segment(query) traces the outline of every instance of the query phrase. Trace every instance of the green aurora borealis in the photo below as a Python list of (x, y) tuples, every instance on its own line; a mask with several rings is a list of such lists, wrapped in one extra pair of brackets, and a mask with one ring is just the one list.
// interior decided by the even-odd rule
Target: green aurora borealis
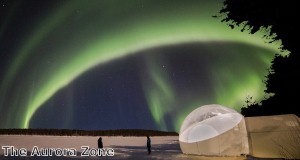
[[(257, 99), (263, 99), (265, 86), (263, 81), (268, 69), (275, 54), (287, 54), (280, 51), (280, 42), (267, 43), (271, 41), (265, 37), (267, 30), (263, 30), (258, 33), (250, 34), (246, 31), (241, 32), (239, 28), (232, 29), (212, 16), (217, 14), (223, 4), (218, 1), (162, 1), (156, 2), (145, 0), (115, 1), (91, 0), (87, 1), (81, 0), (51, 2), (47, 8), (38, 11), (38, 15), (25, 17), (27, 26), (21, 26), (14, 38), (19, 40), (14, 44), (8, 44), (10, 53), (0, 53), (10, 55), (2, 72), (0, 84), (0, 106), (1, 116), (0, 128), (28, 128), (36, 111), (58, 92), (63, 89), (86, 72), (98, 66), (105, 65), (138, 54), (145, 54), (144, 51), (159, 47), (174, 46), (191, 43), (207, 44), (204, 48), (207, 52), (201, 52), (201, 54), (213, 54), (211, 61), (206, 69), (209, 77), (211, 94), (207, 97), (188, 93), (188, 89), (182, 91), (187, 97), (185, 101), (183, 97), (178, 97), (175, 80), (170, 79), (170, 73), (162, 70), (164, 62), (163, 57), (147, 55), (146, 66), (140, 74), (147, 74), (147, 76), (141, 76), (142, 90), (149, 110), (158, 129), (167, 130), (166, 123), (173, 123), (173, 129), (178, 131), (181, 123), (188, 113), (199, 106), (209, 103), (218, 103), (239, 110), (244, 103), (246, 96), (250, 95)], [(7, 37), (8, 32), (12, 32), (11, 25), (15, 24), (24, 9), (29, 14), (36, 14), (25, 9), (29, 2), (15, 1), (14, 6), (7, 9), (7, 15), (1, 22), (0, 33), (2, 45)], [(218, 46), (218, 44), (231, 42), (241, 44), (249, 47), (241, 47), (240, 45)], [(163, 117), (167, 114), (171, 115), (174, 121), (169, 122)], [(218, 57), (215, 52), (224, 53), (223, 58)], [(173, 106), (180, 103), (181, 108)], [(67, 118), (72, 113), (66, 113)], [(175, 113), (174, 109), (180, 111)]]

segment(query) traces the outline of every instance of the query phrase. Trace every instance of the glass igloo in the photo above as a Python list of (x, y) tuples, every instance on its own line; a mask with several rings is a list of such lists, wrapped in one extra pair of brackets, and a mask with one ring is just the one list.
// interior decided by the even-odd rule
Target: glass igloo
[(248, 147), (247, 134), (245, 124), (244, 117), (233, 109), (219, 105), (215, 104), (211, 104), (200, 107), (191, 112), (185, 119), (182, 124), (180, 131), (179, 138), (180, 145), (183, 153), (193, 154), (214, 155), (239, 155), (248, 151)]

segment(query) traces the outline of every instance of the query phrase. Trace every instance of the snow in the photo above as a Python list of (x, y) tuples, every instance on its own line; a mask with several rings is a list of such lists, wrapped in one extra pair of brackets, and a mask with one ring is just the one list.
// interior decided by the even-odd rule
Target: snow
[[(146, 137), (102, 137), (104, 148), (110, 148), (114, 149), (114, 156), (106, 157), (102, 157), (92, 156), (86, 157), (80, 156), (83, 150), (80, 146), (88, 146), (91, 148), (97, 148), (97, 141), (99, 137), (87, 136), (41, 136), (33, 135), (35, 136), (25, 135), (0, 135), (0, 159), (76, 159), (128, 159), (178, 159), (182, 160), (189, 159), (198, 159), (202, 160), (206, 159), (211, 160), (242, 160), (246, 157), (209, 157), (192, 155), (188, 155), (182, 154), (180, 149), (178, 140), (178, 136), (173, 136), (151, 137), (152, 152), (149, 156), (147, 152), (146, 141)], [(58, 157), (52, 156), (42, 157), (31, 157), (30, 154), (34, 146), (37, 146), (39, 149), (44, 148), (75, 148), (77, 152), (77, 156), (62, 156)], [(25, 148), (29, 154), (25, 157), (20, 157), (4, 156), (4, 149), (1, 148), (4, 146), (14, 146), (16, 149)]]

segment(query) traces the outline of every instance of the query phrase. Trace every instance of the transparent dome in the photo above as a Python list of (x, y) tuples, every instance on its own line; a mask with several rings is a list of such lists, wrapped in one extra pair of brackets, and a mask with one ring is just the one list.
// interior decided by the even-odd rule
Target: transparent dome
[(184, 120), (180, 130), (179, 140), (183, 142), (190, 143), (198, 142), (201, 141), (209, 139), (217, 136), (233, 128), (240, 123), (243, 118), (243, 116), (234, 110), (220, 105), (214, 104), (210, 104), (212, 105), (206, 105), (198, 108), (191, 112)]

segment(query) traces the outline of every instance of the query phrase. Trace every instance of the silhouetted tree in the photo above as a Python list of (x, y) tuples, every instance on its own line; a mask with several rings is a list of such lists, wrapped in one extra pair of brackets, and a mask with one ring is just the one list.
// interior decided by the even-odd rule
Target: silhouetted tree
[(234, 26), (243, 24), (241, 23), (247, 21), (247, 25), (252, 27), (251, 33), (255, 33), (257, 31), (263, 26), (265, 27), (272, 26), (271, 34), (272, 33), (278, 34), (276, 39), (281, 39), (283, 44), (283, 49), (287, 49), (291, 52), (289, 57), (283, 57), (278, 55), (273, 59), (271, 67), (267, 76), (266, 84), (267, 88), (264, 92), (269, 93), (274, 93), (275, 95), (267, 99), (260, 102), (261, 106), (257, 103), (252, 104), (246, 108), (242, 108), (242, 114), (249, 116), (263, 115), (292, 113), (300, 116), (299, 108), (297, 104), (300, 97), (299, 93), (300, 89), (299, 68), (300, 68), (299, 57), (299, 46), (297, 38), (299, 34), (297, 13), (298, 9), (297, 1), (289, 0), (282, 1), (264, 0), (225, 0), (223, 9), (219, 12), (228, 16), (221, 21), (226, 22), (232, 27), (236, 27)]

